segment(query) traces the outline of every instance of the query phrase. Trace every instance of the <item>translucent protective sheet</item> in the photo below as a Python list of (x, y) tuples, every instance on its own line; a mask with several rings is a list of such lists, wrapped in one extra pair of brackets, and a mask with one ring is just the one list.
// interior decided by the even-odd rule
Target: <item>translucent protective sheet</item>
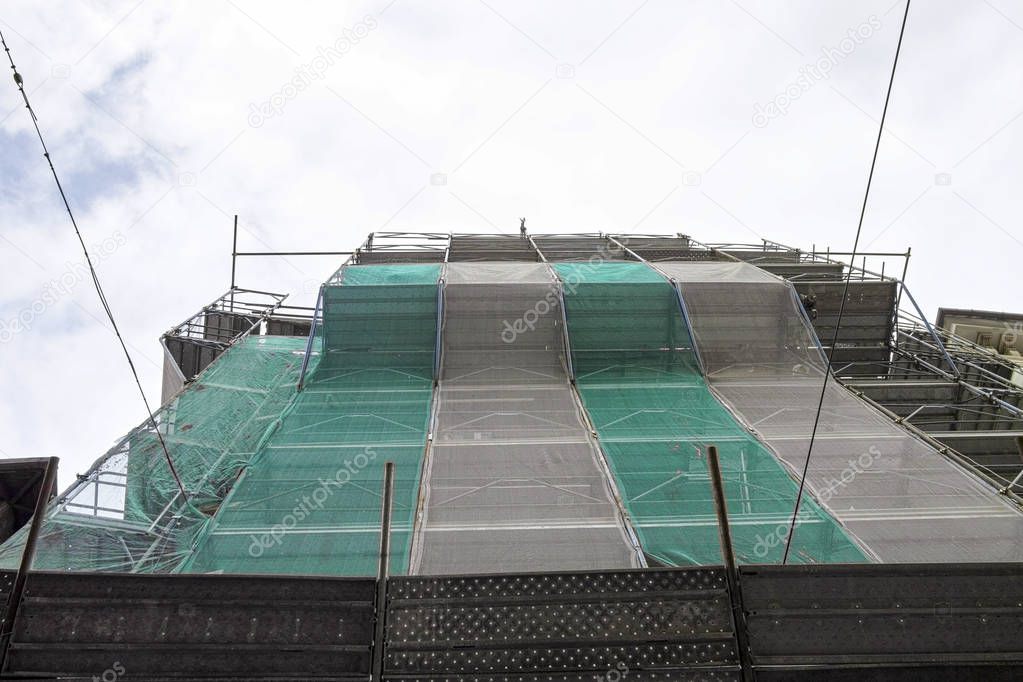
[(599, 462), (600, 456), (589, 436), (564, 368), (563, 327), (555, 280), (545, 265), (453, 263), (445, 267), (443, 352), (435, 437), (428, 466), (423, 520), (416, 540), (415, 573), (436, 574), (620, 568), (635, 565), (638, 558), (628, 539)]
[(447, 284), (478, 284), (549, 283), (553, 281), (549, 266), (543, 263), (474, 262), (472, 263), (451, 263), (446, 266), (444, 278)]
[(431, 407), (439, 266), (432, 265), (345, 267), (340, 286), (325, 287), (324, 344), (321, 358), (266, 447), (232, 491), (195, 560), (186, 567), (189, 572), (211, 571), (350, 576), (375, 576), (378, 567), (384, 462), (396, 462), (391, 544), (391, 573), (403, 574), (407, 571), (412, 528)]
[[(132, 431), (96, 463), (84, 479), (51, 504), (38, 541), (33, 568), (43, 570), (134, 572), (170, 572), (191, 554), (194, 539), (217, 510), (237, 476), (259, 449), (294, 392), (305, 345), (305, 339), (249, 336), (229, 349), (156, 414), (164, 440), (191, 501), (184, 503), (154, 432), (145, 424)], [(17, 568), (28, 527), (24, 528), (0, 548), (0, 568)]]
[[(705, 452), (710, 443), (718, 446), (735, 552), (742, 563), (774, 563), (780, 561), (797, 490), (796, 483), (764, 446), (748, 433), (714, 397), (699, 373), (697, 359), (673, 288), (664, 278), (643, 263), (558, 263), (554, 267), (564, 282), (571, 345), (579, 390), (615, 476), (626, 507), (645, 552), (654, 561), (665, 565), (718, 564), (723, 561)], [(810, 500), (803, 508), (790, 562), (864, 562), (865, 556), (833, 519)]]
[[(1023, 561), (1023, 517), (984, 483), (847, 390), (832, 378), (828, 382), (807, 478), (808, 487), (860, 541), (884, 562)], [(728, 274), (689, 263), (664, 263), (659, 265), (679, 282), (712, 386), (770, 445), (795, 475), (801, 474), (806, 459), (826, 366), (792, 286), (747, 264), (735, 264)]]

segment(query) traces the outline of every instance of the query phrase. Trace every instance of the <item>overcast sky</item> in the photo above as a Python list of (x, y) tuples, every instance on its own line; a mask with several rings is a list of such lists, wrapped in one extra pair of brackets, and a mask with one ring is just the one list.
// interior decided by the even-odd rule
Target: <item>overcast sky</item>
[[(230, 282), (231, 215), (240, 214), (242, 250), (347, 250), (373, 231), (515, 231), (522, 215), (533, 231), (688, 233), (704, 242), (774, 240), (805, 248), (851, 249), (904, 2), (633, 0), (629, 2), (538, 2), (481, 0), (284, 3), (208, 0), (188, 2), (25, 2), (0, 6), (0, 21), (112, 305), (154, 404), (160, 396), (160, 334), (223, 292)], [(860, 246), (885, 251), (913, 250), (907, 281), (929, 317), (939, 305), (1023, 311), (1018, 295), (1023, 134), (1023, 1), (916, 0), (910, 17)], [(14, 84), (5, 68), (0, 90), (0, 457), (60, 456), (62, 487), (144, 416), (131, 376), (81, 265), (82, 257)], [(292, 303), (310, 304), (315, 287), (339, 265), (333, 259), (242, 261), (239, 285), (293, 293)]]

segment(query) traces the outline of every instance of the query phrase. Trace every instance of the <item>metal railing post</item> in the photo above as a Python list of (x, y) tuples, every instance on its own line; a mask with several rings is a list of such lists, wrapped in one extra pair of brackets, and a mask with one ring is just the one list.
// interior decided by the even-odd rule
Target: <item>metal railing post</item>
[(231, 306), (232, 313), (234, 309), (234, 291), (236, 287), (236, 270), (237, 248), (238, 216), (239, 215), (235, 214), (233, 224), (232, 262), (231, 267), (231, 281), (230, 286), (231, 298), (230, 300)]
[(709, 472), (712, 486), (729, 596), (732, 612), (742, 678), (746, 682), (752, 682), (754, 678), (745, 616), (737, 566), (735, 561), (728, 519), (726, 502), (716, 446), (711, 445), (707, 448)]
[(438, 282), (436, 305), (437, 310), (436, 319), (435, 347), (434, 352), (433, 374), (434, 382), (439, 381), (441, 372), (443, 335), (444, 313), (444, 293), (446, 284), (445, 280), (442, 276)]
[(674, 291), (682, 318), (684, 324), (695, 356), (698, 364), (698, 368), (702, 376), (707, 377), (707, 371), (699, 348), (695, 337), (695, 333), (692, 325), (687, 306), (686, 306), (680, 285), (676, 279), (670, 278), (670, 282)]
[(317, 317), (321, 315), (325, 306), (324, 298), (325, 294), (325, 285), (320, 285), (316, 306), (315, 305), (310, 330), (296, 391), (303, 391), (305, 377), (311, 355), (313, 343), (315, 337), (317, 326)]
[(943, 343), (928, 320), (927, 320), (919, 306), (908, 289), (903, 282), (900, 282), (901, 286), (901, 290), (907, 296), (941, 353), (944, 357), (945, 361), (949, 363), (951, 371), (955, 374), (957, 378), (961, 378), (961, 373), (956, 363), (953, 361)]
[(563, 330), (563, 341), (565, 357), (570, 382), (574, 383), (576, 379), (574, 364), (572, 357), (572, 350), (568, 324), (566, 302), (564, 294), (563, 282), (558, 277), (555, 284), (557, 289), (561, 311), (561, 318)]
[(384, 466), (383, 499), (381, 515), (381, 531), (375, 605), (375, 628), (371, 680), (378, 681), (383, 679), (386, 633), (387, 585), (390, 555), (390, 541), (393, 487), (395, 464), (389, 460)]

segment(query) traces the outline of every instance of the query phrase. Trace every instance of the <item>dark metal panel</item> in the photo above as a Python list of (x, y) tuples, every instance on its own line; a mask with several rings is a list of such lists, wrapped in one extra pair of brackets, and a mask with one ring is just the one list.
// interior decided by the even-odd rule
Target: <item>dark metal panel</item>
[(626, 669), (636, 671), (699, 669), (730, 671), (738, 666), (724, 573), (720, 568), (681, 569), (590, 573), (528, 574), (391, 579), (387, 621), (386, 671), (390, 675), (549, 674), (588, 671), (599, 676), (604, 671)]
[(294, 336), (307, 337), (310, 332), (311, 322), (308, 320), (270, 317), (267, 321), (266, 335), (271, 336)]
[(357, 264), (398, 263), (429, 263), (444, 262), (444, 251), (422, 250), (402, 251), (386, 249), (376, 250), (368, 250), (361, 251), (353, 258)]
[(283, 643), (303, 645), (368, 642), (372, 632), (372, 608), (370, 604), (343, 604), (318, 600), (266, 602), (256, 599), (249, 601), (212, 599), (199, 602), (152, 599), (116, 600), (27, 598), (23, 602), (24, 611), (18, 621), (16, 635), (19, 640), (38, 644), (112, 642), (124, 644), (183, 643), (232, 644), (242, 642), (254, 644), (272, 644)]
[(177, 363), (187, 381), (198, 374), (216, 359), (226, 348), (225, 344), (187, 337), (181, 337), (165, 336), (165, 343), (168, 350)]
[(764, 262), (757, 262), (756, 265), (762, 269), (788, 279), (794, 278), (809, 279), (824, 276), (835, 278), (842, 276), (846, 267), (841, 263), (834, 263), (815, 261), (802, 261), (797, 263), (789, 262), (776, 263)]
[(794, 250), (789, 250), (783, 251), (779, 250), (755, 249), (723, 249), (726, 253), (732, 256), (759, 266), (768, 263), (774, 264), (787, 262), (794, 263), (800, 262), (800, 251)]
[(203, 338), (228, 343), (236, 336), (247, 331), (259, 321), (259, 316), (245, 315), (233, 312), (215, 312), (211, 311), (205, 313), (203, 320)]
[(539, 255), (532, 245), (529, 240), (518, 235), (488, 235), (466, 236), (454, 235), (450, 241), (448, 262), (485, 261), (513, 261), (536, 262), (540, 260)]
[[(887, 373), (887, 368), (883, 366), (890, 358), (890, 349), (886, 346), (874, 345), (866, 346), (842, 347), (835, 349), (833, 356), (833, 366), (835, 373), (841, 376), (874, 376)], [(858, 363), (851, 366), (847, 363)]]
[[(738, 682), (739, 678), (733, 671), (714, 669), (699, 669), (691, 671), (649, 671), (635, 670), (616, 666), (615, 668), (597, 672), (546, 673), (542, 674), (475, 674), (470, 677), (440, 676), (403, 676), (399, 678), (403, 682), (432, 682), (462, 680), (470, 680), (474, 682), (595, 682), (649, 682), (658, 681), (693, 682)], [(147, 682), (181, 682), (181, 677), (147, 675), (143, 678), (129, 676), (125, 679), (136, 680), (143, 679)], [(262, 675), (257, 678), (262, 682), (297, 682), (294, 676)], [(223, 682), (235, 678), (219, 676), (213, 677), (201, 677), (189, 676), (189, 682)], [(93, 681), (92, 675), (81, 677), (66, 677), (61, 679), (84, 680)], [(367, 679), (364, 677), (339, 677), (339, 679)]]
[(311, 600), (341, 602), (373, 602), (374, 584), (373, 579), (246, 575), (154, 575), (98, 573), (33, 572), (30, 576), (26, 594), (48, 598), (139, 599), (146, 598), (197, 602), (212, 599), (257, 599), (265, 603), (294, 600)]
[(619, 248), (614, 246), (606, 237), (591, 236), (566, 237), (562, 236), (537, 236), (533, 240), (549, 262), (588, 260), (595, 257), (605, 260), (626, 260), (626, 254)]
[(288, 675), (295, 679), (318, 677), (329, 679), (359, 678), (369, 679), (369, 658), (364, 652), (344, 650), (338, 647), (313, 648), (309, 647), (270, 648), (265, 645), (204, 645), (130, 646), (108, 644), (89, 646), (77, 644), (45, 646), (18, 644), (11, 647), (9, 669), (23, 675), (30, 673), (32, 677), (58, 676), (62, 679), (82, 675), (89, 679), (100, 679), (106, 670), (117, 670), (114, 665), (119, 664), (125, 672), (125, 679), (144, 679), (152, 675), (166, 675), (192, 681), (197, 675), (215, 675), (237, 680), (261, 679), (266, 675)]
[[(33, 513), (43, 480), (48, 458), (11, 458), (0, 460), (0, 500), (4, 505), (5, 515), (0, 521), (0, 542), (2, 542), (29, 521)], [(56, 486), (46, 494), (48, 499), (56, 494)]]
[(891, 564), (885, 565), (826, 565), (742, 568), (742, 583), (754, 660), (757, 665), (885, 665), (996, 662), (1023, 663), (1023, 573), (1016, 564), (988, 564), (944, 565)]
[(0, 623), (2, 623), (6, 615), (7, 602), (16, 576), (16, 571), (0, 571)]
[(405, 576), (392, 578), (389, 589), (390, 600), (397, 602), (408, 599), (449, 599), (466, 600), (471, 599), (568, 597), (574, 595), (603, 595), (609, 598), (622, 598), (631, 593), (663, 592), (681, 590), (699, 594), (724, 590), (724, 574), (720, 567), (693, 568), (656, 570), (631, 570), (600, 572), (530, 573), (500, 575), (420, 577)]
[(153, 674), (192, 677), (196, 675), (230, 675), (242, 678), (272, 674), (311, 676), (368, 675), (372, 642), (374, 579), (333, 579), (254, 576), (213, 576), (32, 573), (29, 578), (12, 641), (7, 671), (31, 675), (98, 674), (117, 661), (135, 677)]
[(523, 642), (514, 647), (488, 649), (480, 645), (470, 645), (457, 649), (418, 651), (388, 651), (385, 666), (395, 673), (425, 674), (455, 677), (502, 671), (512, 674), (544, 675), (553, 672), (588, 670), (591, 677), (622, 666), (631, 670), (698, 670), (702, 668), (719, 671), (737, 669), (734, 663), (735, 649), (733, 642), (699, 643), (638, 643), (547, 646), (541, 643)]
[[(853, 279), (850, 283), (842, 320), (842, 328), (838, 338), (838, 344), (885, 344), (891, 336), (899, 283), (892, 281), (867, 280), (859, 281)], [(845, 285), (845, 281), (815, 282), (792, 280), (793, 285), (801, 296), (815, 296), (818, 316), (813, 322), (819, 338), (826, 347), (834, 340), (835, 327)]]
[(867, 679), (873, 682), (935, 682), (939, 681), (960, 682), (975, 680), (986, 682), (1018, 682), (1021, 678), (1021, 670), (1015, 666), (1000, 666), (983, 664), (967, 665), (910, 665), (887, 664), (873, 667), (853, 666), (842, 668), (837, 666), (793, 668), (757, 668), (756, 682), (815, 682), (822, 679), (831, 682), (862, 682)]
[[(647, 671), (630, 669), (622, 663), (603, 671), (579, 673), (507, 674), (473, 674), (470, 679), (474, 682), (594, 682), (629, 682), (670, 681), (693, 682), (740, 681), (737, 671), (706, 668), (685, 671), (681, 670), (669, 671)], [(451, 677), (401, 676), (402, 682), (435, 682), (439, 680), (468, 679)]]

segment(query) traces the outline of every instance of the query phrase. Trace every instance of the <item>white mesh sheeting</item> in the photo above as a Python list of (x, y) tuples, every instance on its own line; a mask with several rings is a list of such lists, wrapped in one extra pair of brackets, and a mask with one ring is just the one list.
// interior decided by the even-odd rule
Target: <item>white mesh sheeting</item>
[(657, 267), (669, 276), (679, 281), (684, 281), (690, 284), (701, 283), (712, 283), (719, 284), (724, 282), (777, 284), (782, 281), (776, 276), (762, 269), (743, 262), (726, 262), (722, 261), (702, 262), (691, 262), (657, 262)]
[(783, 280), (746, 263), (662, 263), (657, 266), (680, 283), (692, 324), (694, 340), (698, 346), (709, 380), (733, 376), (822, 376), (826, 363), (815, 341), (815, 337), (796, 308), (795, 292)]
[(444, 268), (444, 278), (448, 284), (487, 284), (510, 283), (553, 283), (553, 277), (548, 266), (543, 263), (472, 262), (447, 263)]
[[(436, 427), (425, 487), (426, 501), (412, 571), (423, 574), (607, 569), (633, 566), (637, 555), (630, 545), (599, 460), (599, 453), (589, 436), (563, 366), (563, 335), (557, 291), (545, 265), (540, 280), (532, 264), (495, 267), (459, 264), (458, 270), (479, 268), (470, 278), (489, 271), (503, 283), (484, 284), (452, 275), (456, 267), (448, 265), (445, 293), (444, 345)], [(518, 278), (510, 269), (522, 270)]]
[[(985, 484), (831, 379), (826, 391), (807, 476), (808, 488), (826, 507), (884, 562), (915, 562), (1023, 561), (1023, 517)], [(789, 283), (736, 271), (757, 269), (747, 264), (737, 264), (719, 282), (707, 281), (714, 273), (692, 267), (699, 264), (660, 264), (665, 271), (679, 281), (713, 389), (758, 432), (796, 476), (803, 472), (823, 380), (819, 370), (824, 364)]]

